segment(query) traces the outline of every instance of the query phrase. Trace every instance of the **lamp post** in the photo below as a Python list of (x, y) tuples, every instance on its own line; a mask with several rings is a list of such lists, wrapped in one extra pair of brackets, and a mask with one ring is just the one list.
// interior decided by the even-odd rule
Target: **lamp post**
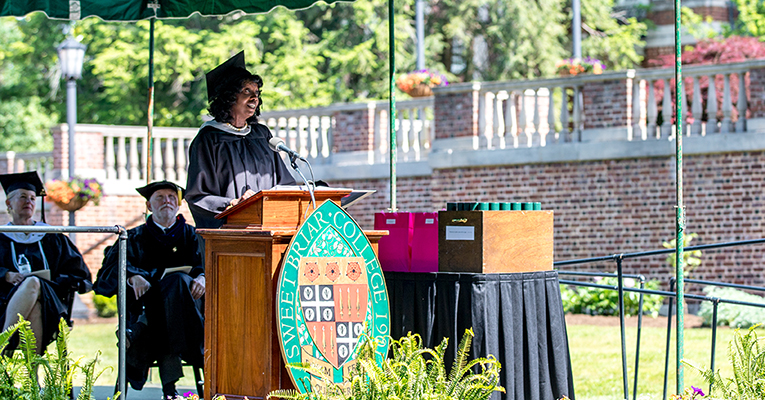
[[(86, 46), (70, 35), (57, 48), (62, 74), (67, 83), (67, 113), (68, 135), (68, 174), (70, 178), (74, 176), (75, 166), (75, 127), (77, 119), (76, 82), (82, 75), (82, 70)], [(75, 226), (75, 216), (74, 211), (69, 211), (69, 226)], [(74, 242), (73, 234), (71, 238)]]

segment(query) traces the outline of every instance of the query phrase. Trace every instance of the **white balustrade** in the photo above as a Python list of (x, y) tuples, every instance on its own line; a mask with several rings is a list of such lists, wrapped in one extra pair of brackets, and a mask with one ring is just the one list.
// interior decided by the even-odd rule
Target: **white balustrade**
[(37, 171), (44, 183), (53, 178), (53, 152), (47, 152), (21, 153), (17, 153), (9, 151), (4, 153), (0, 153), (0, 162), (6, 163), (7, 167), (7, 173), (17, 173), (31, 171)]
[[(636, 141), (667, 139), (674, 131), (673, 68), (612, 72), (601, 75), (584, 75), (550, 79), (479, 83), (449, 88), (447, 94), (464, 93), (464, 100), (478, 100), (477, 114), (472, 114), (476, 135), (472, 138), (474, 151), (490, 151), (545, 146), (557, 146), (582, 140), (582, 129), (601, 129), (600, 122), (586, 120), (598, 116), (593, 110), (582, 109), (583, 103), (592, 108), (593, 101), (582, 96), (603, 91), (589, 91), (590, 86), (616, 80), (631, 85), (624, 91), (625, 99), (612, 99), (623, 108), (624, 126), (613, 125), (627, 130), (627, 140)], [(354, 104), (343, 104), (299, 110), (268, 111), (260, 119), (273, 133), (313, 163), (326, 165), (385, 164), (389, 162), (391, 129), (388, 112), (390, 106), (387, 100)], [(684, 119), (689, 118), (684, 134), (692, 136), (746, 132), (748, 107), (746, 77), (750, 68), (765, 68), (765, 59), (736, 64), (691, 66), (684, 68), (684, 89), (680, 96)], [(152, 160), (152, 179), (167, 179), (185, 183), (188, 159), (188, 147), (197, 132), (196, 128), (155, 128), (151, 145), (146, 141), (146, 127), (103, 127), (105, 178), (111, 181), (136, 181), (146, 179), (148, 160)], [(399, 164), (426, 160), (433, 146), (436, 125), (434, 103), (442, 94), (436, 90), (436, 96), (397, 102), (394, 123)], [(15, 170), (40, 162), (38, 169), (50, 172), (52, 165), (49, 152), (35, 155), (16, 155), (10, 162)], [(362, 146), (345, 138), (334, 138), (333, 131), (337, 127), (363, 130), (344, 134), (360, 135)], [(334, 139), (340, 146), (357, 146), (353, 151), (335, 148)], [(466, 141), (460, 142), (455, 140), (460, 149), (469, 149)], [(664, 85), (663, 95), (657, 95), (658, 81)], [(720, 80), (722, 93), (715, 87), (715, 78)], [(353, 120), (365, 115), (371, 120)]]
[(746, 131), (747, 127), (746, 120), (746, 112), (748, 107), (748, 103), (746, 95), (745, 72), (739, 72), (737, 76), (738, 76), (738, 90), (737, 109), (738, 115), (736, 123), (736, 132), (742, 132)]
[[(102, 134), (104, 138), (104, 160), (105, 176), (108, 181), (127, 181), (138, 182), (146, 179), (149, 156), (149, 144), (147, 138), (147, 130), (143, 127), (118, 127), (104, 126)], [(188, 146), (198, 130), (193, 128), (155, 128), (153, 130), (151, 162), (152, 166), (152, 180), (166, 179), (185, 185), (188, 155)]]
[(708, 76), (707, 105), (707, 112), (706, 135), (716, 133), (717, 129), (717, 99), (715, 86), (715, 75)]
[(692, 77), (693, 83), (693, 97), (691, 109), (692, 115), (693, 120), (691, 128), (691, 135), (702, 135), (702, 115), (703, 111), (702, 104), (702, 99), (700, 85), (700, 78), (697, 76)]

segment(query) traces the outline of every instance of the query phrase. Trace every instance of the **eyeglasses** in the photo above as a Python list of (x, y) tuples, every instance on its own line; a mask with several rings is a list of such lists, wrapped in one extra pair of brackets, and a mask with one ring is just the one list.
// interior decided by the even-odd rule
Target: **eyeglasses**
[[(251, 95), (252, 93), (252, 91), (248, 88), (244, 88), (239, 92), (246, 95)], [(261, 97), (262, 90), (258, 89), (255, 93), (256, 97), (259, 98)]]

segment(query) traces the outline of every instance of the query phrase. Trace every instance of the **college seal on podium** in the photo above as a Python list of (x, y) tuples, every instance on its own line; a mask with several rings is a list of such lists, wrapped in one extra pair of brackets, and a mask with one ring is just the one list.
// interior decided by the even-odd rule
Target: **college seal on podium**
[[(286, 364), (304, 362), (319, 368), (335, 382), (341, 382), (355, 363), (357, 346), (362, 335), (366, 333), (378, 341), (378, 354), (386, 355), (390, 323), (388, 295), (380, 264), (367, 237), (352, 217), (332, 201), (326, 201), (307, 218), (294, 236), (287, 250), (278, 282), (276, 303), (277, 319), (282, 355)], [(301, 370), (287, 368), (297, 390), (303, 393), (322, 383), (319, 379)]]

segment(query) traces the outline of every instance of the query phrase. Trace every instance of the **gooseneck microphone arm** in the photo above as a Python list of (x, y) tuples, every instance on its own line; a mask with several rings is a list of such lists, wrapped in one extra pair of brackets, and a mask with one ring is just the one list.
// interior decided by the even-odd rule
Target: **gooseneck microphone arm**
[(309, 162), (297, 152), (288, 147), (281, 138), (275, 137), (269, 139), (269, 147), (274, 151), (278, 153), (280, 151), (285, 152), (289, 157), (291, 166), (300, 176), (303, 180), (309, 192), (314, 210), (317, 208), (316, 205), (314, 190), (315, 191), (315, 182), (307, 180), (305, 176), (299, 168), (297, 164), (297, 160), (300, 160), (306, 163), (312, 171), (311, 167)]

